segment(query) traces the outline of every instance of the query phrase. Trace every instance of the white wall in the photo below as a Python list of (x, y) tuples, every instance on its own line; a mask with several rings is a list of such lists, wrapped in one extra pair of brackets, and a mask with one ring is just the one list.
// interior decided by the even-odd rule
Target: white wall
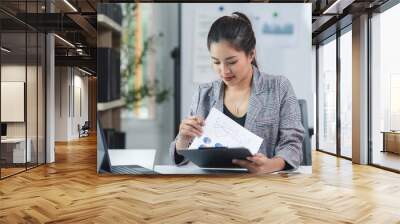
[[(7, 133), (8, 137), (25, 137), (25, 126), (28, 125), (28, 137), (35, 132), (36, 135), (36, 122), (37, 118), (36, 111), (37, 104), (36, 91), (36, 80), (32, 80), (31, 74), (36, 74), (36, 66), (28, 66), (17, 64), (7, 64), (1, 66), (1, 82), (23, 82), (27, 85), (26, 78), (26, 74), (28, 74), (28, 87), (32, 87), (27, 89), (27, 114), (27, 121), (19, 122), (7, 122)], [(1, 108), (1, 110), (10, 110), (10, 108)], [(21, 109), (24, 114), (24, 106)], [(8, 96), (2, 96), (3, 98)], [(31, 106), (31, 108), (28, 107)]]
[[(73, 110), (75, 110), (75, 113), (73, 113), (72, 126), (71, 124), (72, 129), (71, 132), (72, 138), (77, 138), (79, 134), (78, 131), (77, 126), (78, 124), (83, 125), (85, 121), (88, 121), (88, 77), (86, 76), (80, 76), (84, 73), (82, 73), (78, 70), (75, 69), (74, 72), (74, 84), (73, 82), (74, 88), (74, 96), (72, 96), (74, 99), (74, 106)], [(81, 109), (81, 112), (78, 110)]]
[(25, 97), (24, 95), (25, 91), (24, 86), (25, 88), (25, 82), (7, 82), (1, 81), (1, 109), (2, 107), (1, 114), (1, 122), (24, 122), (24, 101)]
[[(56, 126), (55, 131), (55, 141), (67, 141), (79, 138), (78, 137), (78, 124), (83, 125), (88, 119), (88, 78), (82, 76), (83, 74), (79, 70), (68, 67), (56, 67), (55, 72), (55, 122)], [(80, 114), (79, 105), (82, 107), (82, 114)], [(80, 93), (82, 97), (78, 97)], [(78, 103), (80, 99), (82, 103)]]
[[(25, 65), (20, 65), (16, 64), (12, 65), (11, 64), (9, 65), (2, 65), (1, 68), (2, 69), (1, 73), (2, 77), (1, 76), (1, 81), (18, 81), (25, 82), (26, 69)], [(29, 65), (27, 69), (30, 70), (34, 68), (30, 66)]]
[[(33, 68), (29, 66), (26, 68), (25, 65), (15, 64), (9, 64), (7, 65), (2, 65), (1, 68), (1, 81), (12, 81), (25, 82), (26, 84), (25, 74), (26, 76), (26, 70), (27, 68), (29, 72)], [(25, 137), (25, 134), (26, 122), (7, 122), (7, 137)], [(7, 108), (1, 108), (1, 110), (7, 110)]]
[(69, 82), (67, 74), (67, 67), (56, 67), (55, 70), (55, 128), (55, 141), (67, 141), (68, 138), (67, 131), (68, 103), (68, 86)]
[[(27, 136), (31, 144), (29, 147), (31, 148), (33, 161), (36, 161), (36, 157), (38, 154), (39, 163), (44, 163), (45, 158), (44, 154), (45, 147), (44, 136), (45, 132), (44, 127), (45, 123), (44, 108), (44, 95), (45, 91), (43, 88), (44, 83), (43, 82), (44, 74), (41, 66), (36, 66), (14, 63), (4, 64), (1, 66), (2, 82), (2, 87), (5, 82), (19, 82), (19, 84), (25, 84), (26, 88), (26, 100), (24, 93), (24, 86), (21, 86), (18, 94), (23, 94), (19, 98), (20, 102), (14, 101), (9, 103), (20, 104), (18, 108), (10, 106), (5, 106), (3, 100), (1, 109), (3, 113), (12, 113), (19, 114), (19, 117), (23, 119), (18, 122), (7, 122), (7, 137), (11, 138), (16, 137), (20, 138)], [(2, 88), (2, 98), (10, 98), (6, 95), (11, 93), (3, 92), (7, 89)], [(24, 117), (26, 111), (26, 121)]]
[[(204, 20), (203, 16), (216, 17), (228, 14), (234, 11), (244, 12), (252, 21), (256, 35), (257, 43), (257, 60), (261, 71), (271, 74), (286, 76), (291, 82), (297, 97), (307, 101), (310, 126), (314, 126), (314, 112), (315, 76), (312, 71), (312, 49), (311, 44), (312, 40), (311, 23), (311, 4), (268, 4), (264, 3), (244, 4), (224, 4), (220, 3), (212, 4), (182, 4), (182, 16), (181, 20), (182, 24), (181, 42), (182, 46), (181, 51), (181, 113), (182, 117), (187, 117), (193, 92), (198, 84), (194, 80), (194, 62), (200, 66), (198, 60), (208, 60), (200, 57), (205, 57), (207, 52), (200, 54), (192, 50), (202, 47), (206, 49), (206, 38), (207, 34), (202, 30), (204, 37), (198, 38), (199, 28), (199, 24), (195, 22), (195, 19)], [(278, 35), (262, 36), (261, 32), (263, 19), (280, 25), (289, 24), (294, 24), (294, 32), (292, 36), (278, 37)], [(204, 74), (204, 81), (209, 81), (214, 74), (211, 68), (211, 59), (210, 61), (210, 68), (207, 73), (213, 73), (213, 75), (208, 74)], [(271, 15), (276, 11), (279, 19), (274, 20)], [(225, 9), (222, 13), (219, 11), (221, 6)], [(196, 80), (200, 80), (197, 76)]]
[[(1, 81), (4, 82), (22, 82), (26, 83), (26, 68), (28, 71), (32, 71), (33, 67), (31, 66), (26, 67), (24, 63), (24, 65), (14, 64), (10, 64), (6, 65), (2, 65), (1, 68)], [(7, 133), (9, 137), (13, 136), (14, 137), (24, 137), (25, 135), (25, 122), (8, 122)], [(7, 110), (10, 108), (1, 108), (2, 112), (3, 110)], [(21, 109), (24, 111), (25, 107)], [(2, 96), (3, 99), (6, 96)]]

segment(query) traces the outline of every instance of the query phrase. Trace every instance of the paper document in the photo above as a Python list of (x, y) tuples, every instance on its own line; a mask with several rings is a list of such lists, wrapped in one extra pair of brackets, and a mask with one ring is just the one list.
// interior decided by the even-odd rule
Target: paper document
[(208, 116), (205, 121), (205, 125), (203, 127), (203, 135), (199, 137), (196, 137), (188, 149), (197, 149), (201, 147), (244, 147), (250, 150), (251, 153), (253, 154), (257, 153), (262, 143), (263, 139), (246, 129), (215, 108), (212, 108)]

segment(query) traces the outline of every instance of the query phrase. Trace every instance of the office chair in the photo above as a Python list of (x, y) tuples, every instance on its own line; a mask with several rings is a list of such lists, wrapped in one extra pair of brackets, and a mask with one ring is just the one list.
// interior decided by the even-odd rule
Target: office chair
[(312, 165), (312, 161), (311, 142), (311, 138), (314, 132), (313, 128), (309, 128), (307, 108), (307, 104), (305, 100), (304, 99), (300, 99), (298, 100), (299, 104), (301, 113), (301, 121), (303, 126), (305, 130), (303, 143), (302, 145), (303, 159), (301, 163), (301, 165)]
[(90, 134), (88, 132), (90, 128), (89, 121), (85, 121), (84, 126), (83, 124), (81, 128), (79, 124), (78, 125), (79, 135), (79, 139), (81, 137), (86, 137)]

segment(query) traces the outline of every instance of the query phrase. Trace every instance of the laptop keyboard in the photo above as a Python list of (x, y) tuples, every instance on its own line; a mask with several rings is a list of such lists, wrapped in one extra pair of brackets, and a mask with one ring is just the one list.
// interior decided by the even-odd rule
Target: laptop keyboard
[(150, 169), (139, 166), (111, 166), (111, 173), (124, 174), (138, 174), (136, 175), (145, 174), (156, 174), (158, 173)]

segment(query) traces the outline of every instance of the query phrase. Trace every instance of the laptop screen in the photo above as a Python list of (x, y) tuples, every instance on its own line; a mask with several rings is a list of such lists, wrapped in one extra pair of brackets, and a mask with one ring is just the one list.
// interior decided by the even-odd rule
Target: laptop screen
[(1, 136), (7, 136), (7, 124), (5, 123), (1, 123)]
[(105, 142), (105, 135), (104, 137), (103, 129), (101, 128), (99, 120), (97, 120), (97, 171), (99, 174), (101, 167), (102, 167), (104, 162), (108, 162), (103, 160), (107, 159), (105, 158), (106, 154), (106, 149), (107, 145)]

